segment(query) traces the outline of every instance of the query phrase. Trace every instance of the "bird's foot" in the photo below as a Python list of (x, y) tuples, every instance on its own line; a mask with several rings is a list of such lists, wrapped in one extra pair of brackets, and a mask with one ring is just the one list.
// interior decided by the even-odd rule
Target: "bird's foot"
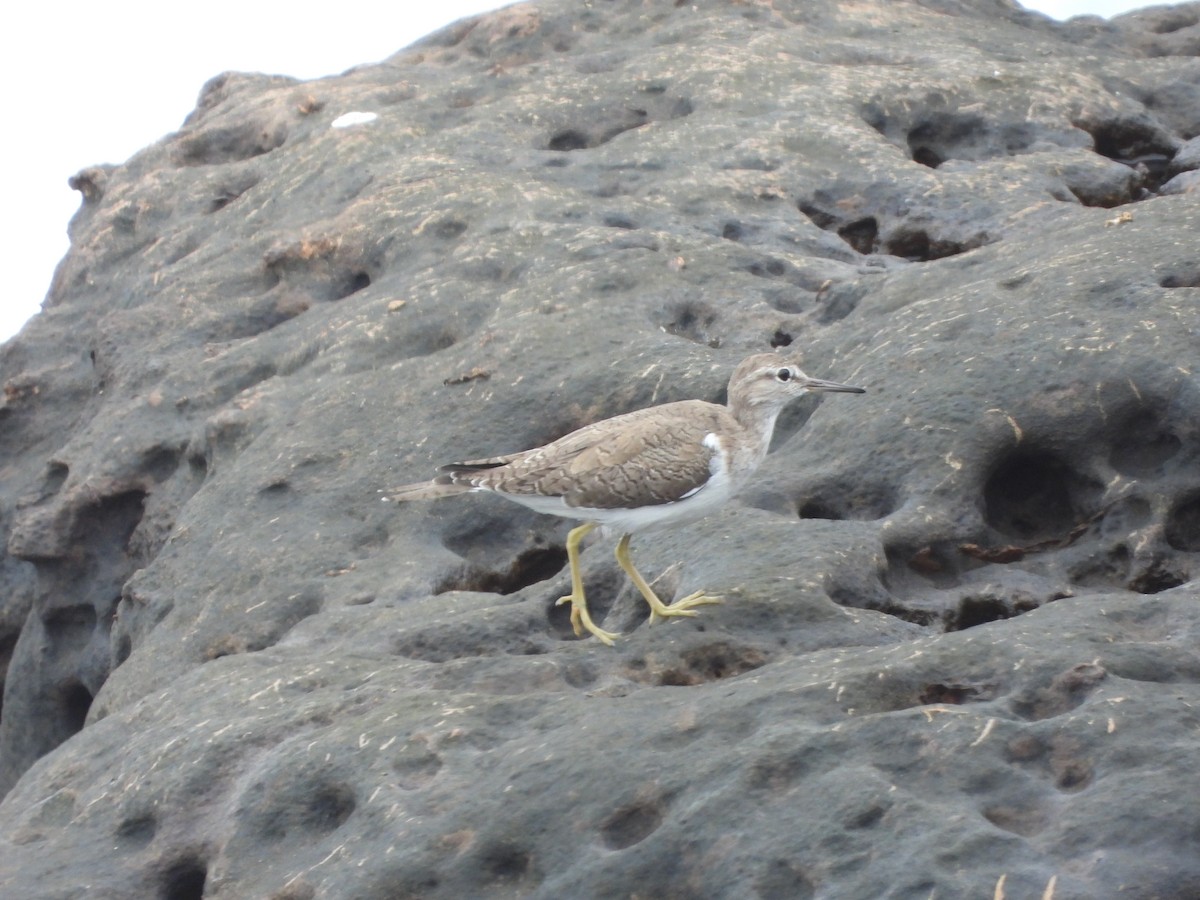
[(582, 637), (585, 629), (606, 645), (613, 646), (616, 638), (620, 637), (620, 633), (606, 631), (595, 624), (592, 620), (588, 611), (585, 596), (572, 594), (560, 598), (555, 605), (560, 605), (568, 603), (572, 604), (571, 614), (571, 624), (576, 636)]
[(692, 617), (698, 614), (692, 607), (719, 604), (725, 601), (719, 596), (709, 594), (705, 591), (701, 590), (675, 601), (668, 605), (661, 605), (661, 609), (653, 607), (648, 623), (652, 625), (671, 617)]

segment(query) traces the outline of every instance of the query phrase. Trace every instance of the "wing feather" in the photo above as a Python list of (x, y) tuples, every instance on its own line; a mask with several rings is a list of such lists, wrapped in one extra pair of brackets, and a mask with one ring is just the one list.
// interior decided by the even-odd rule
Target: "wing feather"
[(533, 494), (562, 498), (569, 507), (613, 509), (673, 503), (704, 486), (712, 472), (713, 447), (705, 444), (706, 435), (729, 428), (727, 409), (697, 399), (643, 409), (586, 426), (543, 447), (517, 454), (442, 467), (453, 481), (512, 495)]

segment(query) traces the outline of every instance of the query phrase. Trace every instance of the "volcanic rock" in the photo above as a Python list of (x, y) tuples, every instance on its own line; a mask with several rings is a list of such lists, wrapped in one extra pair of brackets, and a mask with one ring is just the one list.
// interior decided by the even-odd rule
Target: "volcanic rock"
[[(181, 129), (120, 165), (84, 169), (72, 181), (83, 200), (42, 312), (0, 354), (0, 672), (0, 894), (25, 898), (825, 897), (1179, 898), (1200, 895), (1200, 374), (1200, 197), (1193, 185), (1200, 120), (1199, 4), (1058, 24), (1003, 0), (693, 2), (545, 0), (458, 22), (379, 63), (313, 82), (230, 72), (210, 81)], [(800, 402), (780, 421), (774, 450), (740, 501), (694, 525), (634, 537), (635, 558), (665, 597), (707, 589), (727, 599), (693, 619), (652, 626), (603, 538), (587, 545), (583, 571), (598, 622), (625, 633), (614, 649), (573, 636), (564, 607), (567, 522), (485, 496), (397, 506), (388, 489), (430, 476), (438, 464), (534, 447), (595, 419), (692, 396), (719, 402), (736, 361), (774, 346), (814, 375), (864, 386), (869, 393)]]

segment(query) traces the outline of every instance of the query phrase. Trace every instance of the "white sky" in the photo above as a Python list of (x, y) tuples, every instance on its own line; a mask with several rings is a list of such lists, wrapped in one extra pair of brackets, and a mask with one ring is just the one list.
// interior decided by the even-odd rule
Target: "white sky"
[[(0, 171), (7, 172), (3, 214), (5, 282), (0, 293), (0, 343), (9, 338), (39, 309), (57, 263), (68, 249), (66, 227), (81, 198), (66, 186), (67, 178), (88, 165), (123, 162), (143, 147), (179, 128), (207, 79), (228, 69), (283, 74), (306, 79), (339, 73), (355, 65), (379, 61), (451, 21), (508, 4), (494, 0), (403, 0), (266, 3), (256, 0), (207, 0), (203, 3), (175, 4), (142, 0), (108, 0), (102, 3), (18, 3), (6, 16), (0, 44), (0, 83), (9, 84), (3, 109), (5, 139), (0, 142)], [(1086, 13), (1109, 16), (1144, 4), (1119, 0), (1028, 0), (1024, 5), (1060, 19)]]

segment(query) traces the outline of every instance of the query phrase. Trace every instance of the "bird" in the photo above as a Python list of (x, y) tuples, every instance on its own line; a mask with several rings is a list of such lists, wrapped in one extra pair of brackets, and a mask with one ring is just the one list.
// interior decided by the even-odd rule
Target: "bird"
[(633, 533), (700, 520), (726, 502), (741, 488), (767, 455), (777, 417), (789, 401), (811, 392), (865, 393), (865, 388), (809, 377), (795, 363), (777, 353), (758, 353), (745, 358), (731, 374), (725, 405), (694, 399), (661, 404), (614, 416), (582, 427), (543, 446), (511, 454), (443, 465), (434, 480), (399, 486), (388, 493), (395, 502), (436, 499), (472, 492), (491, 492), (536, 511), (583, 521), (569, 532), (566, 544), (572, 591), (556, 604), (571, 603), (571, 625), (579, 638), (585, 630), (610, 647), (621, 634), (598, 627), (589, 613), (579, 563), (580, 543), (594, 529), (620, 534), (615, 553), (618, 563), (651, 608), (650, 622), (697, 615), (695, 607), (724, 602), (722, 598), (701, 590), (667, 604), (661, 600), (632, 563), (629, 547)]

